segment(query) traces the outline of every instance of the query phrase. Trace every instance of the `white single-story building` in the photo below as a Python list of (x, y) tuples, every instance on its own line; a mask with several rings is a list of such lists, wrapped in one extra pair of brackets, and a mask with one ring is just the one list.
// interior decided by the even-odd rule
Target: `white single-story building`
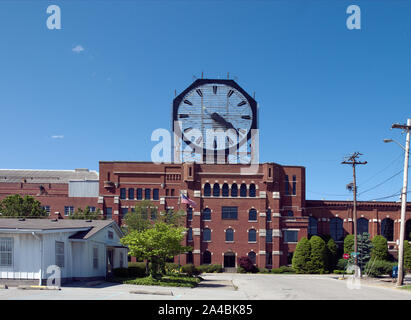
[(120, 239), (124, 234), (114, 220), (82, 220), (60, 219), (24, 219), (0, 218), (0, 282), (10, 284), (17, 283), (36, 282), (36, 284), (46, 284), (48, 278), (55, 272), (47, 273), (48, 266), (57, 265), (60, 269), (62, 283), (78, 280), (93, 280), (106, 278), (113, 268), (127, 267), (128, 257), (128, 249), (120, 244)]

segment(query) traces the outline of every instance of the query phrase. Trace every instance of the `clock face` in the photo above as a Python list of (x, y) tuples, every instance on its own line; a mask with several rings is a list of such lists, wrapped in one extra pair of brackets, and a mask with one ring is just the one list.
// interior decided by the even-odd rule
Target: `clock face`
[(253, 122), (253, 113), (249, 102), (245, 96), (238, 90), (226, 84), (214, 83), (207, 83), (194, 88), (183, 97), (177, 109), (177, 116), (175, 120), (181, 123), (180, 129), (184, 140), (199, 148), (219, 150), (226, 149), (239, 145), (246, 141)]

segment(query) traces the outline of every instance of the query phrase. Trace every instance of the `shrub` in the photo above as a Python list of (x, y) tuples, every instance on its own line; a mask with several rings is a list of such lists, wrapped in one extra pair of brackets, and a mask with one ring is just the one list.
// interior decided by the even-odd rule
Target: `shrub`
[(397, 263), (384, 260), (370, 260), (367, 264), (365, 268), (365, 273), (369, 275), (369, 276), (376, 277), (384, 275), (392, 275), (392, 269)]
[(330, 271), (334, 269), (337, 263), (338, 256), (337, 255), (338, 251), (338, 247), (334, 240), (331, 238), (330, 237), (326, 243), (326, 259), (327, 269)]
[(133, 262), (128, 264), (128, 276), (131, 277), (145, 277), (146, 275), (146, 266), (144, 262)]
[(339, 259), (336, 266), (338, 269), (339, 270), (345, 270), (347, 268), (348, 260), (349, 259)]
[(306, 237), (302, 237), (304, 238), (301, 238), (296, 247), (292, 260), (292, 266), (296, 273), (309, 273), (310, 271), (310, 260), (311, 246), (309, 241)]
[(223, 268), (222, 265), (216, 264), (212, 264), (208, 265), (201, 265), (196, 267), (197, 269), (203, 273), (219, 273), (223, 272)]
[(183, 265), (181, 269), (183, 273), (186, 273), (188, 277), (189, 276), (195, 276), (201, 274), (201, 271), (196, 268), (193, 264), (185, 264), (187, 265)]
[(237, 266), (237, 273), (246, 273), (246, 271), (243, 267), (239, 266), (238, 268)]
[(178, 264), (174, 263), (171, 263), (167, 262), (165, 264), (165, 269), (166, 273), (178, 273), (180, 269)]
[(113, 274), (115, 277), (126, 278), (129, 276), (128, 269), (129, 268), (114, 268), (113, 270)]
[(252, 273), (258, 272), (258, 269), (259, 268), (255, 267), (253, 263), (249, 257), (241, 257), (239, 260), (239, 266), (243, 268), (246, 272), (254, 272)]
[(411, 270), (411, 245), (407, 242), (409, 241), (405, 241), (404, 244), (404, 270)]
[(337, 270), (333, 270), (333, 274), (353, 274), (353, 271), (349, 271), (347, 272), (346, 270), (342, 270), (336, 269)]
[(271, 269), (271, 273), (279, 274), (286, 273), (295, 273), (295, 270), (293, 268), (286, 266), (282, 266), (278, 268), (275, 268)]
[(265, 273), (266, 274), (271, 272), (271, 270), (266, 268), (258, 268), (259, 271), (257, 272), (261, 273)]
[(344, 253), (347, 254), (351, 254), (354, 250), (354, 235), (350, 234), (351, 235), (347, 235), (344, 239)]
[(371, 253), (371, 259), (382, 260), (388, 260), (388, 252), (387, 239), (381, 235), (377, 235), (373, 237), (372, 242), (373, 248), (372, 246)]
[(326, 268), (326, 245), (324, 241), (321, 237), (317, 236), (313, 236), (309, 241), (310, 241), (311, 251), (310, 255), (311, 267), (310, 273), (324, 273)]

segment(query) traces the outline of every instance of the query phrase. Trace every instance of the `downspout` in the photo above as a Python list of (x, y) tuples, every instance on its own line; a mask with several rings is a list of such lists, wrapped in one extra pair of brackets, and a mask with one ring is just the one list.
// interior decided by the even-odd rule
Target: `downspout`
[(43, 253), (43, 243), (42, 238), (40, 238), (33, 230), (32, 234), (36, 239), (40, 241), (40, 269), (39, 284), (41, 287), (42, 283), (42, 271)]

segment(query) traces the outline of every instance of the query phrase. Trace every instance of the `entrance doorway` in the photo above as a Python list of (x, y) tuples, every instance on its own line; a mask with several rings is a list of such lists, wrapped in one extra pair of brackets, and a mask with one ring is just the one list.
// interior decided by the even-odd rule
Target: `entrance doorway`
[(235, 268), (236, 260), (235, 262), (236, 256), (235, 258), (235, 253), (231, 252), (226, 252), (224, 255), (224, 268)]

